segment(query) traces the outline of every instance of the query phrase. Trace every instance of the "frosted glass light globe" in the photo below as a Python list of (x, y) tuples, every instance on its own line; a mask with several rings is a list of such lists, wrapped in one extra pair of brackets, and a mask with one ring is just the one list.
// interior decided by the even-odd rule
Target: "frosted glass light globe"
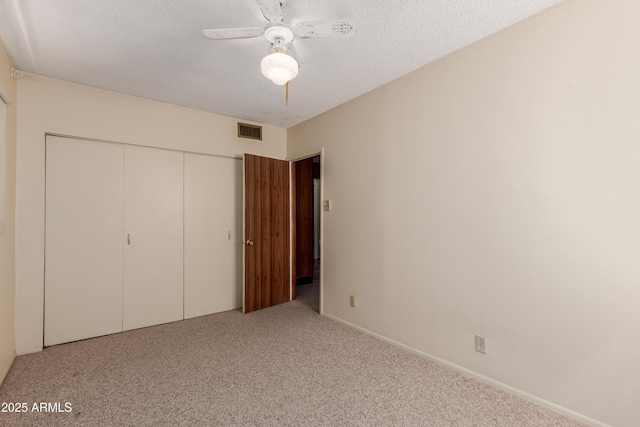
[(277, 85), (283, 85), (294, 78), (298, 75), (298, 64), (296, 60), (287, 54), (279, 51), (277, 51), (264, 57), (261, 62), (261, 70), (263, 75), (274, 82)]

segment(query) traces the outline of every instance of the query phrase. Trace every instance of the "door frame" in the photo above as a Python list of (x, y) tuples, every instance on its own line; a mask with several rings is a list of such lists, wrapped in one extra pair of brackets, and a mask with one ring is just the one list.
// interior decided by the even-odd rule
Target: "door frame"
[[(321, 203), (324, 199), (324, 177), (325, 147), (319, 147), (285, 159), (291, 163), (291, 168), (295, 162), (320, 155), (320, 200), (321, 204), (320, 213), (320, 263), (319, 300), (319, 314), (323, 316), (323, 300), (324, 264), (325, 260), (324, 255), (324, 210)], [(296, 240), (295, 242), (296, 232), (294, 227), (290, 237), (291, 241), (290, 246), (291, 250), (290, 257), (291, 297), (293, 296), (294, 288), (296, 286), (295, 279), (295, 260)], [(291, 224), (295, 224), (294, 210), (295, 194), (294, 195), (295, 185), (295, 174), (290, 173), (290, 198), (291, 202), (290, 217)]]

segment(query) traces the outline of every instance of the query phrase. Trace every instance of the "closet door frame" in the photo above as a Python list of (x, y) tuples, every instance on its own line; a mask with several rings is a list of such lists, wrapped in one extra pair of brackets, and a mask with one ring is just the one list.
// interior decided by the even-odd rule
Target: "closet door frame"
[[(234, 275), (233, 289), (222, 290), (225, 302), (212, 304), (212, 308), (204, 308), (205, 311), (217, 312), (240, 307), (242, 302), (242, 173), (241, 158), (200, 153), (195, 153), (178, 150), (143, 146), (118, 142), (55, 134), (46, 134), (46, 140), (58, 139), (72, 141), (89, 146), (91, 144), (102, 144), (106, 146), (117, 147), (120, 151), (120, 166), (117, 173), (119, 181), (117, 185), (120, 189), (119, 222), (117, 237), (118, 243), (118, 258), (119, 268), (115, 269), (114, 276), (118, 276), (118, 294), (116, 298), (120, 303), (117, 309), (110, 308), (117, 318), (117, 326), (103, 329), (92, 334), (78, 334), (53, 339), (47, 338), (47, 330), (54, 325), (48, 321), (47, 310), (47, 302), (51, 313), (53, 299), (51, 286), (47, 296), (47, 284), (50, 283), (52, 270), (45, 269), (45, 315), (43, 343), (46, 346), (109, 334), (182, 319), (210, 313), (205, 312), (199, 313), (195, 310), (187, 314), (185, 307), (184, 293), (188, 292), (184, 280), (187, 275), (184, 257), (185, 245), (185, 212), (184, 193), (181, 194), (182, 210), (181, 240), (180, 271), (181, 286), (179, 292), (174, 289), (173, 296), (173, 313), (163, 318), (150, 321), (131, 319), (127, 322), (125, 313), (126, 273), (127, 252), (139, 237), (138, 232), (127, 228), (125, 211), (126, 185), (125, 171), (127, 158), (125, 154), (126, 150), (159, 150), (179, 155), (181, 166), (180, 186), (184, 192), (183, 184), (186, 177), (185, 156), (203, 156), (227, 160), (234, 163), (238, 170), (235, 179), (233, 191), (236, 198), (235, 230), (231, 230), (233, 224), (225, 225), (226, 232), (231, 231), (231, 239), (233, 248), (231, 257), (235, 266), (234, 273), (226, 272)], [(141, 290), (144, 297), (138, 299), (153, 307), (157, 295), (153, 292)], [(87, 319), (73, 319), (75, 325), (84, 325)], [(52, 239), (45, 239), (45, 268), (47, 260), (47, 247), (46, 242), (53, 243)], [(51, 231), (50, 227), (45, 223), (45, 238)], [(99, 305), (104, 307), (105, 298), (101, 296)], [(94, 309), (89, 310), (94, 314), (101, 311)], [(47, 201), (45, 191), (45, 206)], [(214, 293), (220, 293), (217, 289)]]

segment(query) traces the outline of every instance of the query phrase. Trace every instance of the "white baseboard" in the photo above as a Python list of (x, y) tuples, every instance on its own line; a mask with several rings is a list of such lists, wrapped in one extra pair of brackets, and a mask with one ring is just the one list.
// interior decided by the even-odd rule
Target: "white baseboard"
[(453, 370), (503, 391), (514, 395), (565, 416), (591, 427), (610, 427), (609, 425), (591, 418), (515, 388), (477, 373), (461, 366), (455, 364), (431, 355), (404, 344), (378, 334), (354, 324), (329, 314), (322, 313), (323, 316), (364, 333), (382, 341), (386, 342)]
[(9, 357), (3, 364), (3, 366), (0, 366), (0, 385), (2, 384), (5, 378), (8, 373), (15, 358), (15, 354), (13, 357)]
[(43, 347), (41, 346), (37, 347), (35, 347), (27, 349), (17, 349), (17, 356), (19, 356), (34, 353), (39, 352), (43, 350)]

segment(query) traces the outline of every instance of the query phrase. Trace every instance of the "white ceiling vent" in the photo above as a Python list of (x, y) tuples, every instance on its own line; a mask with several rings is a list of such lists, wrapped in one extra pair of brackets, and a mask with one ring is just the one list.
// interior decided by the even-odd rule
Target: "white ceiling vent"
[(247, 124), (238, 122), (238, 138), (245, 138), (257, 140), (262, 140), (262, 126)]

